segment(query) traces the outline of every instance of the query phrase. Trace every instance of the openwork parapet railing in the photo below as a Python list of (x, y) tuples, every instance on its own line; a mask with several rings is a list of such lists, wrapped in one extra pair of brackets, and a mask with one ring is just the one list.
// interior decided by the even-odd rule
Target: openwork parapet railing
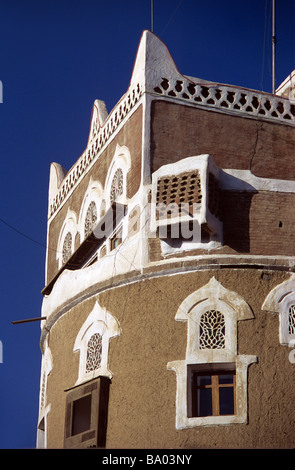
[(295, 103), (285, 98), (244, 89), (229, 86), (205, 84), (195, 84), (187, 80), (170, 80), (166, 78), (162, 78), (161, 84), (153, 89), (158, 94), (189, 101), (195, 104), (231, 111), (278, 121), (290, 124), (295, 124)]
[[(205, 83), (197, 84), (184, 77), (184, 80), (162, 78), (161, 82), (153, 90), (156, 94), (178, 99), (209, 108), (241, 114), (284, 123), (291, 125), (295, 125), (295, 102), (281, 97), (235, 87)], [(103, 147), (122, 121), (137, 102), (143, 93), (143, 87), (138, 84), (134, 88), (130, 89), (110, 114), (102, 127), (94, 126), (87, 148), (66, 176), (56, 196), (50, 204), (49, 217), (51, 217), (60, 206), (69, 192), (97, 154)]]
[(103, 126), (98, 128), (97, 126), (93, 129), (92, 136), (90, 136), (89, 143), (86, 149), (66, 176), (61, 185), (56, 196), (52, 201), (49, 208), (49, 217), (51, 217), (60, 206), (73, 186), (91, 163), (97, 154), (103, 147), (120, 124), (137, 102), (142, 94), (142, 90), (139, 83), (135, 88), (131, 89), (123, 98), (114, 109), (108, 117)]

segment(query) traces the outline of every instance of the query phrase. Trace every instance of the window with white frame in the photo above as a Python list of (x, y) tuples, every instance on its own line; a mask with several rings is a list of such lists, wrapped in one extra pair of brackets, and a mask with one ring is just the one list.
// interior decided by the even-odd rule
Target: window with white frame
[(236, 415), (236, 370), (235, 363), (214, 363), (212, 364), (207, 364), (202, 367), (198, 364), (188, 365), (187, 375), (188, 379), (188, 417), (228, 416)]
[(80, 236), (80, 242), (87, 238), (94, 229), (100, 218), (100, 209), (102, 198), (103, 189), (101, 183), (91, 178), (89, 183), (82, 202), (79, 214), (78, 229)]
[(117, 145), (114, 155), (107, 174), (106, 179), (104, 191), (104, 195), (107, 208), (116, 202), (122, 203), (126, 204), (127, 192), (127, 174), (131, 167), (131, 158), (129, 149), (125, 146)]
[(84, 225), (84, 238), (86, 238), (93, 230), (94, 229), (98, 219), (97, 208), (96, 203), (92, 200), (88, 206), (85, 218)]
[(64, 239), (62, 249), (62, 264), (65, 264), (71, 256), (73, 252), (73, 237), (71, 233), (72, 232), (67, 232)]
[(116, 202), (123, 193), (124, 182), (123, 177), (123, 172), (121, 168), (118, 168), (115, 172), (112, 181), (110, 193), (110, 201), (111, 203)]
[(238, 354), (237, 341), (237, 327), (239, 321), (253, 318), (253, 313), (247, 302), (237, 294), (226, 289), (213, 277), (207, 285), (187, 297), (179, 307), (175, 319), (179, 321), (187, 322), (187, 338), (186, 359), (167, 363), (167, 369), (175, 371), (177, 383), (176, 404), (176, 428), (180, 429), (205, 425), (215, 425), (247, 422), (247, 370), (249, 365), (257, 360), (256, 356)]
[(287, 345), (294, 348), (295, 332), (295, 275), (292, 276), (271, 290), (267, 296), (262, 306), (262, 310), (268, 311), (273, 314), (279, 313), (279, 340), (282, 345)]
[(220, 246), (223, 239), (223, 226), (221, 218), (220, 192), (218, 176), (220, 171), (210, 155), (200, 155), (181, 159), (175, 163), (164, 165), (154, 172), (152, 176), (150, 231), (157, 235), (161, 241), (162, 252), (167, 254), (186, 249), (204, 248), (204, 244), (211, 246)]
[(120, 327), (118, 321), (106, 309), (101, 307), (97, 301), (93, 309), (79, 331), (74, 346), (74, 352), (80, 352), (78, 378), (75, 386), (101, 376), (112, 378), (112, 374), (109, 369), (108, 360), (109, 341), (112, 338), (120, 335)]
[(66, 216), (61, 228), (58, 240), (57, 247), (56, 255), (59, 269), (64, 266), (74, 252), (75, 240), (76, 235), (77, 231), (77, 218), (76, 213), (69, 209)]
[(44, 352), (42, 356), (41, 374), (40, 383), (39, 406), (39, 412), (37, 434), (37, 448), (46, 448), (47, 442), (47, 416), (49, 412), (51, 407), (50, 403), (47, 403), (47, 390), (48, 376), (52, 370), (53, 364), (52, 359), (52, 355), (49, 347), (46, 340), (44, 348)]

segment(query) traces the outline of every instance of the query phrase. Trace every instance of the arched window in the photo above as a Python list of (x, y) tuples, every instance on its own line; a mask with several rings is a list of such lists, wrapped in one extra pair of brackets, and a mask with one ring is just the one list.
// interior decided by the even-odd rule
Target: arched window
[(90, 180), (82, 201), (80, 209), (78, 222), (77, 226), (77, 230), (80, 236), (80, 243), (82, 243), (90, 234), (95, 228), (100, 218), (100, 209), (102, 194), (103, 190), (100, 182), (91, 178)]
[(252, 310), (245, 300), (236, 293), (228, 290), (224, 287), (213, 277), (205, 286), (189, 295), (179, 307), (175, 317), (177, 321), (188, 322), (186, 358), (167, 363), (167, 368), (175, 371), (177, 378), (176, 409), (176, 429), (207, 425), (219, 425), (247, 422), (247, 369), (250, 364), (257, 361), (256, 356), (248, 355), (240, 355), (237, 348), (238, 338), (237, 334), (238, 322), (254, 318)]
[(115, 173), (112, 180), (110, 195), (110, 202), (112, 203), (116, 201), (119, 197), (119, 196), (123, 194), (123, 172), (121, 168), (118, 168)]
[(68, 210), (66, 216), (62, 225), (60, 231), (57, 243), (56, 257), (58, 264), (58, 269), (60, 269), (69, 259), (74, 252), (75, 247), (75, 243), (77, 231), (77, 217), (75, 212), (69, 209)]
[(47, 387), (48, 377), (51, 371), (53, 366), (52, 361), (52, 357), (50, 349), (46, 340), (44, 352), (42, 358), (41, 373), (40, 382), (39, 405), (38, 427), (37, 430), (37, 448), (46, 448), (47, 434), (47, 416), (50, 411), (51, 405), (48, 401), (47, 394)]
[(73, 351), (80, 351), (78, 378), (75, 385), (79, 385), (95, 378), (103, 376), (112, 379), (112, 373), (109, 369), (108, 360), (109, 341), (112, 338), (120, 335), (120, 327), (118, 321), (108, 311), (103, 308), (96, 302), (91, 312), (81, 328), (76, 338)]
[(88, 207), (86, 214), (84, 225), (84, 237), (86, 238), (93, 230), (96, 224), (98, 218), (97, 213), (97, 207), (95, 202), (91, 201)]
[(62, 264), (65, 264), (68, 260), (72, 254), (73, 250), (73, 243), (72, 234), (69, 232), (68, 232), (65, 237), (63, 244), (62, 253)]
[(102, 336), (100, 333), (96, 333), (91, 336), (91, 337), (88, 342), (87, 348), (86, 367), (86, 373), (97, 370), (101, 365), (102, 353)]
[(200, 349), (220, 349), (225, 348), (225, 320), (223, 314), (217, 310), (210, 310), (205, 312), (201, 315), (200, 322), (200, 336), (199, 334)]
[(262, 306), (262, 310), (267, 311), (273, 314), (278, 313), (280, 318), (279, 325), (279, 342), (283, 345), (294, 347), (295, 331), (295, 275), (292, 275), (289, 279), (283, 282), (272, 289), (267, 296)]

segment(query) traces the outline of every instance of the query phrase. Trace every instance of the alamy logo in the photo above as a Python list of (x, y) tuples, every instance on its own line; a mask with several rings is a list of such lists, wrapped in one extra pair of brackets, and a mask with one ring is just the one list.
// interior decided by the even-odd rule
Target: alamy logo
[[(167, 205), (163, 203), (149, 203), (147, 209), (150, 214), (154, 214), (156, 221), (153, 228), (143, 232), (141, 236), (149, 238), (167, 238), (187, 240), (197, 242), (201, 242), (201, 227), (197, 218), (200, 211), (200, 204), (194, 203), (195, 204), (181, 203), (182, 204), (171, 203)], [(113, 203), (113, 215), (104, 218), (103, 223), (97, 225), (93, 232), (94, 236), (100, 239), (107, 237), (112, 233), (119, 224), (123, 217), (125, 212), (124, 205), (117, 203)], [(133, 216), (139, 218), (140, 214)]]

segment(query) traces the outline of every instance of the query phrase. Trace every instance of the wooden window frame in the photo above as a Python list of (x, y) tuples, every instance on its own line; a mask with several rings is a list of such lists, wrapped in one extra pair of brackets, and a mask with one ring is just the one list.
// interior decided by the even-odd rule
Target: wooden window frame
[[(99, 378), (68, 390), (67, 389), (65, 423), (64, 448), (70, 448), (74, 449), (83, 448), (104, 448), (106, 441), (107, 418), (108, 412), (109, 387), (110, 381), (107, 377), (99, 377)], [(73, 433), (73, 415), (75, 402), (89, 395), (91, 396), (91, 404), (89, 428), (80, 433)]]
[[(112, 251), (118, 247), (122, 242), (123, 240), (122, 235), (123, 231), (123, 227), (121, 225), (114, 233), (110, 239), (110, 251)], [(118, 244), (116, 246), (115, 244), (117, 240), (118, 242)]]
[[(188, 401), (189, 399), (188, 414), (188, 418), (201, 418), (213, 416), (235, 416), (237, 411), (236, 404), (236, 394), (237, 390), (236, 385), (236, 369), (231, 366), (225, 368), (221, 368), (216, 364), (211, 364), (211, 367), (207, 369), (203, 368), (199, 369), (190, 364), (188, 367)], [(211, 397), (212, 403), (212, 414), (202, 415), (198, 413), (198, 391), (203, 389), (211, 389), (212, 391)], [(220, 397), (219, 390), (222, 388), (229, 388), (233, 389), (233, 400), (234, 412), (230, 414), (220, 414)], [(229, 384), (223, 384), (219, 383), (219, 375), (233, 375), (233, 382)], [(197, 378), (202, 376), (211, 376), (211, 384), (201, 385), (197, 385)]]

